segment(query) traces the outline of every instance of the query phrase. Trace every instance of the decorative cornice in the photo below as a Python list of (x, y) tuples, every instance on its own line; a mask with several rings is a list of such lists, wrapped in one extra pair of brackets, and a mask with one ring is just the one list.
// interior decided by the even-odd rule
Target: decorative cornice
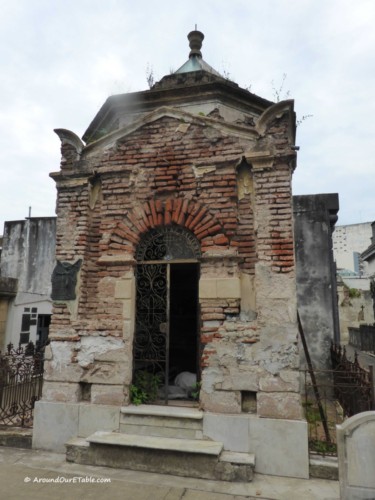
[(99, 148), (111, 147), (119, 140), (128, 135), (136, 131), (147, 124), (152, 123), (164, 117), (174, 118), (184, 123), (195, 124), (201, 123), (204, 126), (209, 126), (230, 135), (232, 133), (237, 136), (241, 136), (245, 138), (252, 136), (256, 139), (260, 136), (255, 128), (233, 123), (223, 122), (216, 119), (205, 116), (192, 114), (182, 110), (167, 106), (163, 106), (139, 118), (132, 123), (105, 136), (87, 145), (83, 150), (83, 154), (92, 155)]
[(243, 156), (246, 160), (252, 166), (253, 170), (257, 170), (259, 171), (272, 169), (273, 168), (275, 156), (269, 151), (246, 151)]

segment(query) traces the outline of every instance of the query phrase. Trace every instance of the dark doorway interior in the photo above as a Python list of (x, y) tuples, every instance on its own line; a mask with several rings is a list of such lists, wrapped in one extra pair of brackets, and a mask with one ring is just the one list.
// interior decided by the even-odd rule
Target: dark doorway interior
[(169, 354), (170, 380), (179, 373), (187, 371), (198, 375), (198, 361), (197, 357), (198, 341), (197, 337), (198, 323), (198, 293), (199, 265), (195, 263), (189, 264), (170, 264), (170, 327)]
[[(199, 264), (195, 262), (169, 262), (163, 263), (145, 263), (137, 266), (137, 285), (136, 326), (134, 342), (134, 367), (133, 384), (136, 388), (143, 389), (147, 394), (147, 401), (164, 400), (167, 405), (168, 400), (180, 400), (196, 398), (192, 392), (197, 386), (196, 382), (200, 379), (198, 355), (199, 322), (198, 303)], [(158, 386), (157, 395), (154, 390), (155, 382)]]

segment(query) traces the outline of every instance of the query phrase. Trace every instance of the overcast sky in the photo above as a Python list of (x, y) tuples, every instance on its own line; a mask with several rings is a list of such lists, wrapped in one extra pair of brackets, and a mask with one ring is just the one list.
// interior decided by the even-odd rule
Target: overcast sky
[(375, 0), (37, 0), (0, 0), (0, 235), (5, 221), (27, 218), (30, 205), (34, 217), (55, 215), (55, 186), (48, 173), (59, 170), (60, 142), (52, 129), (67, 128), (81, 137), (102, 104), (109, 95), (147, 89), (147, 67), (152, 68), (156, 80), (177, 69), (187, 60), (189, 51), (186, 35), (196, 25), (205, 35), (202, 52), (205, 61), (238, 84), (267, 99), (276, 100), (276, 94), (294, 99), (297, 116), (314, 115), (302, 121), (297, 130), (298, 162), (293, 183), (293, 194), (340, 193), (339, 225), (375, 221), (375, 158), (374, 151), (375, 125)]

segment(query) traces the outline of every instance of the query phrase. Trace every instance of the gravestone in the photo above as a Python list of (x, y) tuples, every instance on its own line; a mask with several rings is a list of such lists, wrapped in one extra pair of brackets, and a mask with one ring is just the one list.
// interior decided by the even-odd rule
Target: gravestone
[(337, 425), (337, 437), (340, 487), (340, 498), (343, 500), (367, 500), (375, 498), (375, 411), (366, 411), (358, 414), (348, 419), (341, 425)]

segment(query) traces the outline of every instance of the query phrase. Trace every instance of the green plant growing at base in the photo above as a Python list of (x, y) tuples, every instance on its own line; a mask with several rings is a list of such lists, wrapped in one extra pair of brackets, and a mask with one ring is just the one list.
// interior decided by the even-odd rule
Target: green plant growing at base
[(353, 288), (349, 288), (349, 297), (352, 298), (357, 298), (361, 297), (361, 293), (359, 289)]
[(337, 452), (337, 446), (335, 443), (331, 443), (326, 441), (318, 440), (310, 440), (310, 448), (311, 450), (324, 455), (325, 454), (329, 453), (330, 454), (336, 454)]
[(190, 393), (190, 397), (198, 402), (200, 393), (201, 386), (201, 382), (197, 382), (192, 388), (192, 389)]
[(311, 402), (307, 402), (302, 404), (305, 408), (305, 414), (307, 422), (311, 424), (317, 422), (321, 421), (319, 410), (313, 406)]
[(133, 383), (130, 387), (130, 399), (133, 404), (138, 405), (148, 403), (153, 401), (157, 398), (158, 392), (159, 387), (161, 383), (161, 377), (159, 374), (155, 374), (148, 372), (144, 370), (137, 370), (134, 375)]
[(134, 405), (138, 405), (146, 403), (148, 398), (147, 394), (142, 390), (133, 384), (130, 387), (130, 397), (131, 401)]

